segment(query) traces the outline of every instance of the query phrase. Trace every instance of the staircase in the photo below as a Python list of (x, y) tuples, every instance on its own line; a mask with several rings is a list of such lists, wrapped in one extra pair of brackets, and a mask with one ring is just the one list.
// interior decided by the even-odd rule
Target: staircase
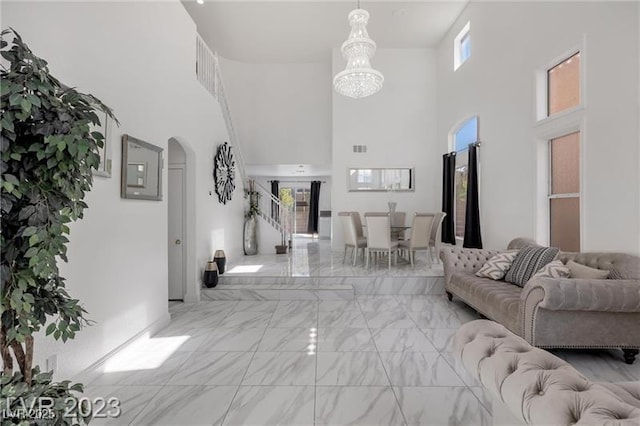
[(244, 158), (239, 140), (234, 127), (230, 108), (226, 94), (220, 66), (217, 54), (210, 50), (202, 38), (197, 34), (196, 45), (196, 75), (199, 82), (216, 98), (219, 103), (229, 138), (229, 142), (234, 151), (238, 170), (243, 188), (246, 192), (250, 187), (259, 192), (259, 215), (265, 223), (277, 230), (281, 235), (283, 242), (289, 241), (293, 227), (293, 208), (284, 206), (278, 197), (272, 195), (270, 190), (254, 182), (250, 185), (250, 179), (247, 174)]

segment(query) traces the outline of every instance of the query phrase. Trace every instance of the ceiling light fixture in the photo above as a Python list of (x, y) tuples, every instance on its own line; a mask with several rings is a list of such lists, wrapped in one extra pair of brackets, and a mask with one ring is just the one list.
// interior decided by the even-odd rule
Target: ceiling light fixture
[(379, 91), (382, 87), (384, 80), (383, 74), (371, 67), (370, 60), (375, 54), (377, 44), (369, 36), (366, 28), (369, 18), (369, 14), (366, 10), (360, 9), (358, 0), (358, 8), (349, 12), (348, 19), (351, 27), (351, 31), (348, 38), (342, 45), (341, 50), (344, 58), (347, 62), (346, 68), (334, 76), (333, 83), (336, 91), (342, 95), (357, 99), (369, 96)]
[(201, 5), (204, 4), (204, 0), (196, 0), (197, 3)]

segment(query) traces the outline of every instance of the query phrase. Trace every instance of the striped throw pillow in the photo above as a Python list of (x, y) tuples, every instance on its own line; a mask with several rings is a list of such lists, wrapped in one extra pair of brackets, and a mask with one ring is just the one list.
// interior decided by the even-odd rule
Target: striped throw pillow
[(497, 254), (492, 257), (474, 274), (479, 277), (488, 278), (494, 280), (499, 280), (503, 278), (511, 266), (519, 251), (520, 250), (512, 250)]
[(559, 252), (559, 248), (547, 247), (529, 246), (522, 249), (518, 254), (514, 260), (511, 267), (507, 272), (505, 276), (505, 281), (512, 283), (521, 287), (523, 287), (532, 276), (546, 265), (555, 259)]
[(568, 278), (570, 275), (570, 269), (563, 264), (561, 260), (554, 260), (546, 265), (532, 276), (531, 279), (540, 277), (553, 278)]

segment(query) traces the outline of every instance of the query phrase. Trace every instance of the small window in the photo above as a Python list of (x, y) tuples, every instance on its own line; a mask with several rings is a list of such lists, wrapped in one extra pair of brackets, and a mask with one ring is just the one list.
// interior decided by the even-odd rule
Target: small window
[(571, 108), (577, 107), (581, 103), (580, 84), (580, 52), (578, 52), (547, 70), (547, 116), (551, 116), (558, 113)]
[(454, 71), (458, 69), (471, 55), (471, 45), (470, 26), (470, 22), (467, 23), (456, 37), (454, 40)]
[(478, 117), (474, 116), (461, 124), (458, 128), (453, 135), (453, 150), (458, 151), (466, 150), (469, 144), (473, 143), (478, 141)]
[(558, 247), (563, 251), (580, 252), (580, 132), (575, 132), (557, 138), (551, 139), (549, 143), (550, 170), (549, 189), (549, 206), (550, 242), (551, 246)]
[(468, 145), (479, 141), (478, 124), (478, 117), (474, 116), (464, 122), (453, 131), (452, 138), (452, 149), (457, 153), (456, 158), (455, 181), (455, 203), (454, 207), (455, 225), (455, 233), (457, 238), (463, 238), (465, 229), (466, 201), (468, 173)]

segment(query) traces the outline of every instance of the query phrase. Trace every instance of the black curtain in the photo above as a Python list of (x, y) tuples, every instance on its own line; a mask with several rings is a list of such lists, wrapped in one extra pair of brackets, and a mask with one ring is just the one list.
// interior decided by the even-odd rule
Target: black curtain
[(308, 234), (318, 234), (319, 210), (319, 201), (321, 181), (312, 181), (310, 191), (309, 209), (308, 228)]
[(474, 248), (483, 249), (481, 234), (479, 208), (478, 179), (477, 174), (477, 146), (471, 143), (468, 150), (468, 174), (466, 202), (465, 229), (463, 247), (468, 248)]
[[(271, 218), (278, 222), (279, 222), (279, 210), (278, 206), (276, 202), (272, 201), (271, 204)], [(279, 181), (277, 180), (272, 180), (271, 183), (271, 192), (274, 197), (279, 199)]]
[(455, 222), (454, 218), (455, 182), (455, 153), (443, 154), (443, 180), (442, 203), (442, 210), (446, 215), (442, 223), (442, 230), (441, 234), (442, 238), (442, 242), (455, 245)]

